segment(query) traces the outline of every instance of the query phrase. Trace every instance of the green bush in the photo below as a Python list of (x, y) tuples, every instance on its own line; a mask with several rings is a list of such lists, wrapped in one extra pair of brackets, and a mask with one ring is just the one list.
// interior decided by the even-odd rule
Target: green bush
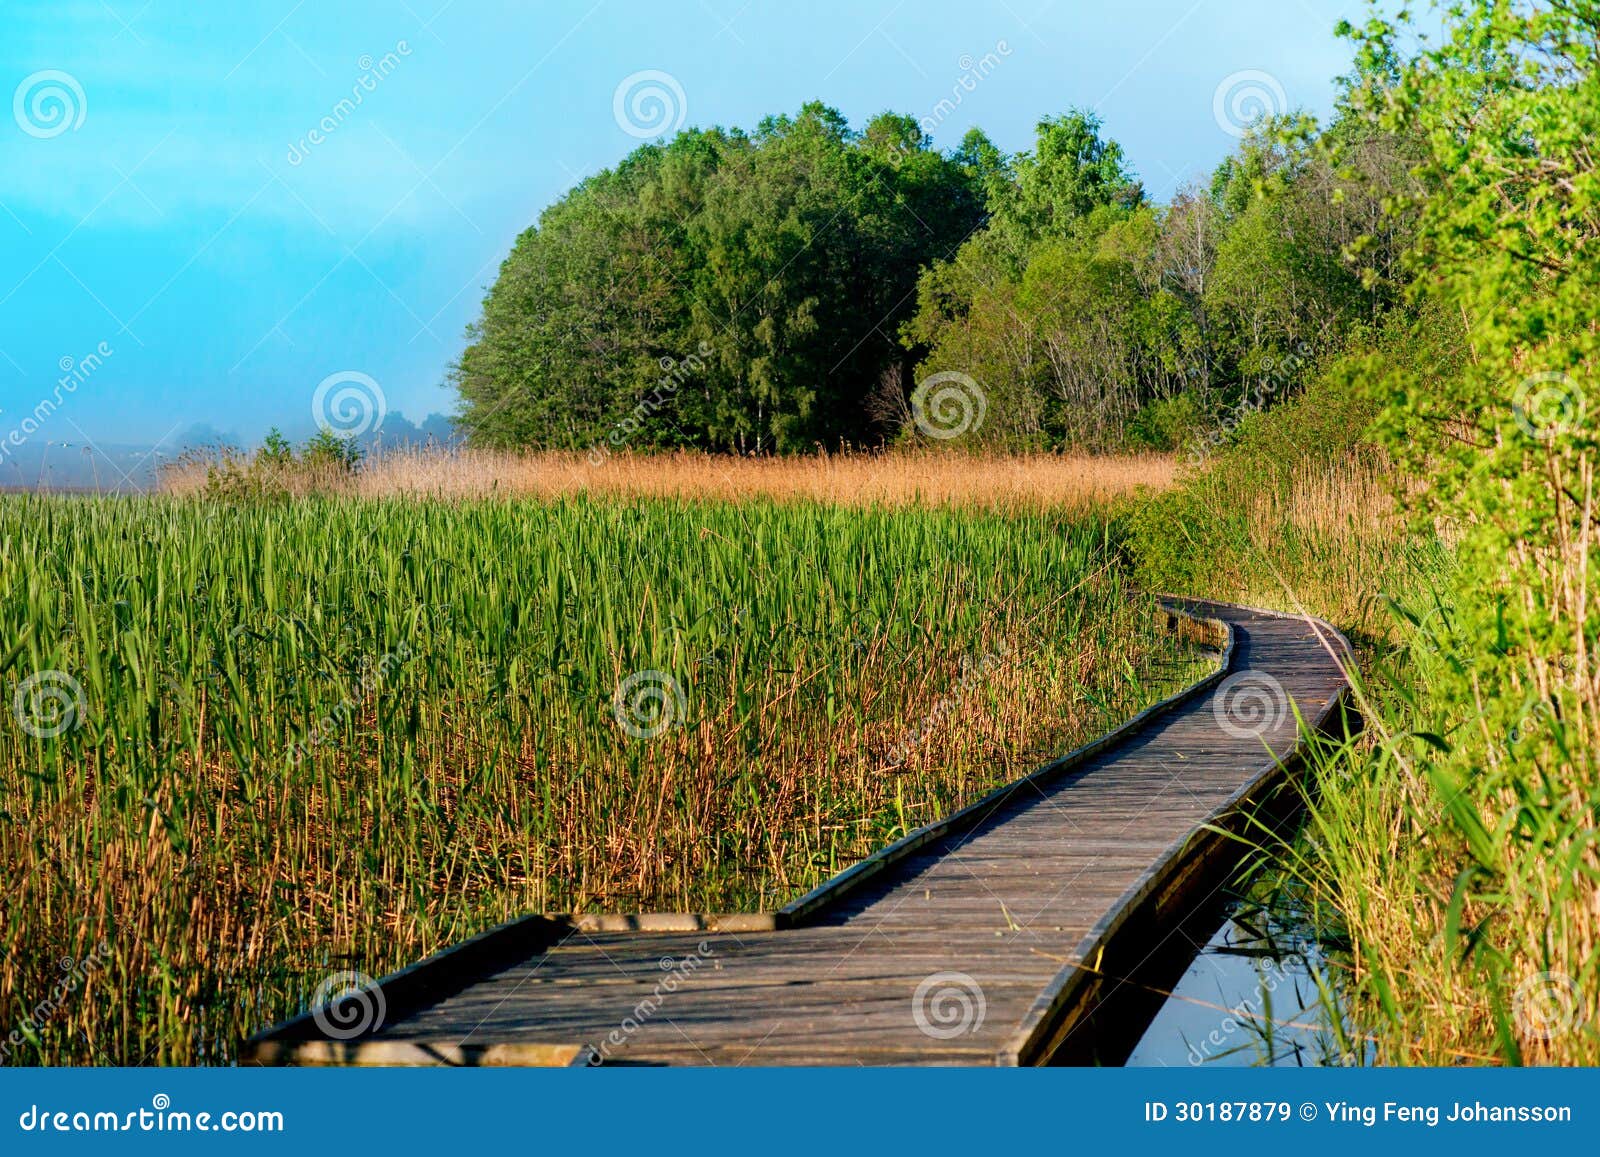
[(1149, 403), (1140, 409), (1129, 422), (1128, 440), (1131, 447), (1163, 451), (1173, 451), (1182, 448), (1199, 427), (1201, 418), (1200, 407), (1192, 395), (1187, 393)]

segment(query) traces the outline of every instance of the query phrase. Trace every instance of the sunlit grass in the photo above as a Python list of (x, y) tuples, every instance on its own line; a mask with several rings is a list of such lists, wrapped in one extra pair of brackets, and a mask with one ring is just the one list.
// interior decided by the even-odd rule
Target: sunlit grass
[(1452, 594), (1462, 581), (1450, 526), (1408, 522), (1394, 496), (1399, 487), (1379, 460), (1364, 454), (1307, 460), (1278, 475), (1233, 459), (1166, 496), (1136, 518), (1146, 580), (1194, 593), (1326, 617), (1352, 637), (1364, 677), (1358, 700), (1364, 733), (1316, 748), (1305, 780), (1306, 822), (1288, 842), (1262, 835), (1271, 874), (1289, 874), (1340, 975), (1326, 1023), (1361, 1040), (1360, 1055), (1385, 1064), (1600, 1064), (1600, 850), (1596, 841), (1600, 783), (1594, 756), (1600, 688), (1586, 635), (1582, 577), (1589, 565), (1587, 541), (1574, 541), (1547, 559), (1552, 611), (1570, 626), (1570, 650), (1554, 659), (1522, 659), (1514, 696), (1448, 697), (1440, 689), (1493, 657), (1494, 635), (1469, 635), (1457, 626)]
[[(567, 497), (546, 503), (319, 499), (243, 505), (187, 500), (8, 499), (0, 502), (0, 622), (7, 703), (22, 689), (21, 709), (0, 727), (0, 856), (7, 865), (0, 1023), (37, 1021), (11, 1060), (201, 1063), (226, 1060), (240, 1035), (296, 1011), (322, 976), (341, 967), (381, 974), (524, 910), (772, 909), (905, 831), (1109, 727), (1196, 674), (1119, 576), (1106, 525), (1083, 515), (838, 508), (801, 502), (728, 504)], [(48, 1016), (32, 1016), (70, 961), (83, 961), (103, 939), (110, 952)], [(621, 685), (662, 692), (619, 704)]]

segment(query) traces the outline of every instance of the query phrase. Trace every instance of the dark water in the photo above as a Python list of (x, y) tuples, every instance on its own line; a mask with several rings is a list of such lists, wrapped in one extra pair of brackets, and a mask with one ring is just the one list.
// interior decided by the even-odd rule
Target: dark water
[(1349, 1035), (1335, 1022), (1337, 1003), (1336, 973), (1304, 925), (1292, 912), (1275, 914), (1253, 903), (1237, 902), (1220, 927), (1198, 951), (1127, 1060), (1129, 1066), (1295, 1066), (1340, 1065), (1359, 1061), (1359, 1045), (1348, 1045)]

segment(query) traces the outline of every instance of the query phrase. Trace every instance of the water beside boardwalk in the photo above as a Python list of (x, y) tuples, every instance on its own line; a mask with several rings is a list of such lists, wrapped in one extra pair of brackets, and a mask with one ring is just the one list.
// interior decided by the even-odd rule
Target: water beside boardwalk
[(1336, 973), (1306, 925), (1292, 909), (1269, 910), (1248, 900), (1234, 902), (1221, 926), (1197, 952), (1126, 1061), (1128, 1066), (1317, 1066), (1349, 1063), (1318, 979), (1333, 993)]

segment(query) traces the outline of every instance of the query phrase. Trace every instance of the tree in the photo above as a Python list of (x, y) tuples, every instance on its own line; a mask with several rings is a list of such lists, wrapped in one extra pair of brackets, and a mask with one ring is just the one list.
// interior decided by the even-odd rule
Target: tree
[[(1574, 1026), (1592, 1024), (1595, 1011), (1594, 913), (1600, 909), (1594, 830), (1600, 701), (1595, 674), (1600, 569), (1592, 562), (1598, 458), (1593, 385), (1600, 367), (1600, 59), (1600, 6), (1586, 0), (1549, 5), (1466, 0), (1448, 10), (1443, 39), (1406, 59), (1399, 49), (1414, 33), (1404, 22), (1375, 17), (1362, 27), (1342, 29), (1357, 45), (1361, 78), (1348, 99), (1379, 131), (1422, 144), (1415, 185), (1392, 197), (1391, 210), (1415, 223), (1407, 260), (1416, 298), (1462, 320), (1471, 353), (1453, 373), (1411, 363), (1367, 365), (1364, 381), (1385, 404), (1379, 428), (1385, 446), (1421, 485), (1406, 495), (1422, 517), (1451, 528), (1454, 555), (1449, 582), (1436, 601), (1444, 625), (1418, 633), (1443, 656), (1430, 683), (1430, 744), (1393, 743), (1397, 758), (1418, 783), (1433, 785), (1439, 841), (1452, 836), (1460, 850), (1456, 877), (1425, 897), (1443, 930), (1426, 948), (1449, 956), (1434, 972), (1451, 977), (1450, 996), (1428, 991), (1412, 1003), (1420, 1009), (1461, 1003), (1461, 965), (1479, 969), (1479, 1013), (1511, 1060), (1541, 1062), (1561, 1048), (1504, 1014), (1517, 983), (1571, 976)], [(1373, 952), (1377, 983), (1392, 984), (1397, 975)], [(1409, 1038), (1425, 1035), (1395, 1012), (1397, 1030)]]
[[(910, 312), (916, 278), (926, 262), (948, 254), (981, 220), (982, 205), (974, 179), (959, 163), (933, 152), (914, 119), (886, 112), (856, 135), (837, 111), (813, 102), (794, 116), (768, 116), (751, 136), (718, 130), (683, 133), (669, 144), (642, 147), (614, 170), (592, 177), (540, 217), (502, 268), (454, 377), (463, 400), (461, 420), (475, 443), (583, 447), (625, 432), (630, 445), (697, 445), (744, 452), (793, 451), (880, 438), (868, 399), (887, 371), (901, 372), (911, 357), (893, 338)], [(671, 403), (654, 405), (669, 375)]]

